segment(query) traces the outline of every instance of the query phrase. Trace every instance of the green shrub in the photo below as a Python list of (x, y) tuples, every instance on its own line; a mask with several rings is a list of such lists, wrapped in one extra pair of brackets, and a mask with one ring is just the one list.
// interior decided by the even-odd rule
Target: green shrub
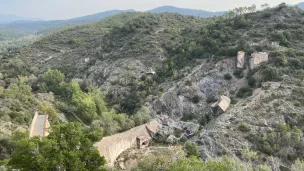
[(244, 122), (242, 122), (238, 127), (240, 131), (245, 132), (249, 132), (250, 130), (250, 128), (248, 124)]
[(254, 87), (256, 86), (256, 79), (253, 77), (252, 77), (248, 79), (248, 82), (249, 86)]
[(151, 118), (151, 112), (148, 108), (143, 106), (143, 107), (140, 108), (135, 114), (130, 117), (135, 123), (136, 126), (149, 122), (149, 121)]
[(301, 103), (300, 102), (297, 102), (293, 105), (297, 107), (301, 106)]
[(192, 102), (195, 103), (199, 103), (200, 99), (200, 96), (199, 95), (195, 95), (192, 99)]
[(63, 73), (62, 73), (58, 70), (50, 70), (44, 73), (43, 72), (42, 78), (42, 82), (45, 83), (48, 90), (48, 91), (52, 91), (55, 94), (59, 95), (61, 92), (60, 86), (64, 81), (65, 77)]
[(213, 118), (213, 116), (211, 115), (207, 115), (203, 116), (199, 121), (199, 124), (202, 126), (204, 126), (210, 122)]
[(185, 150), (185, 151), (189, 157), (192, 156), (199, 157), (200, 155), (200, 153), (197, 145), (196, 144), (189, 141), (187, 141), (184, 146)]
[(235, 70), (233, 73), (233, 75), (237, 77), (238, 78), (243, 78), (244, 76), (243, 70), (237, 69), (239, 70)]
[(252, 89), (247, 87), (242, 87), (244, 88), (240, 88), (239, 91), (238, 91), (236, 96), (240, 98), (245, 98), (251, 96), (252, 96), (253, 92), (253, 90)]
[(187, 114), (183, 115), (183, 117), (181, 119), (181, 121), (187, 122), (185, 121), (190, 121), (196, 118), (197, 117), (193, 114)]
[(267, 67), (265, 68), (263, 68), (262, 71), (262, 76), (263, 81), (279, 81), (281, 79), (279, 71), (277, 68)]
[(231, 80), (232, 78), (232, 76), (228, 73), (224, 75), (224, 79), (227, 80)]
[(237, 100), (233, 98), (231, 98), (231, 104), (237, 104), (238, 100)]

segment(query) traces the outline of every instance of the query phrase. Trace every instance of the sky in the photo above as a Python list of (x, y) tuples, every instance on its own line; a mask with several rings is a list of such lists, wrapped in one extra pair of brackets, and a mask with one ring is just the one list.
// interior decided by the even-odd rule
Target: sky
[[(0, 14), (11, 14), (24, 17), (33, 18), (39, 18), (44, 20), (67, 19), (96, 13), (114, 9), (133, 9), (137, 11), (144, 11), (152, 9), (160, 6), (167, 5), (179, 7), (184, 8), (188, 8), (205, 10), (210, 11), (226, 11), (233, 8), (243, 6), (249, 6), (253, 4), (259, 6), (262, 4), (267, 3), (271, 5), (277, 5), (284, 1), (282, 0), (256, 0), (252, 1), (246, 0), (0, 0)], [(296, 4), (304, 1), (304, 0), (284, 0), (288, 4)]]

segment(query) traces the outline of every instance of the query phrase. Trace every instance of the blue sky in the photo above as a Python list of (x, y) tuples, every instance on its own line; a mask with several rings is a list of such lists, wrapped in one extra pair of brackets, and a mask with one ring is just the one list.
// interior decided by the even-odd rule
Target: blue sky
[[(170, 5), (185, 8), (189, 8), (206, 10), (211, 11), (225, 11), (236, 7), (243, 6), (248, 6), (253, 4), (253, 3), (259, 6), (264, 3), (267, 3), (272, 5), (276, 5), (282, 2), (282, 0), (255, 0), (253, 1), (243, 0), (179, 0), (0, 0), (0, 14), (12, 14), (25, 17), (40, 18), (45, 20), (64, 19), (72, 18), (96, 13), (108, 10), (117, 9), (134, 9), (139, 11), (143, 11), (151, 9), (160, 6), (166, 5)], [(285, 0), (286, 3), (291, 4), (296, 4), (304, 0)]]

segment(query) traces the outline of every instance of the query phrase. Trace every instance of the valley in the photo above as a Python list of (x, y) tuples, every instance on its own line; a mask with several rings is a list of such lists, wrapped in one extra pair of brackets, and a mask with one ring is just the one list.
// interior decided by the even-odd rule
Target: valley
[[(46, 27), (48, 31), (26, 35), (19, 32), (7, 33), (15, 39), (12, 43), (8, 35), (3, 37), (6, 43), (0, 42), (5, 47), (20, 41), (18, 47), (3, 51), (0, 55), (0, 169), (43, 170), (104, 170), (198, 170), (207, 171), (216, 170), (301, 171), (304, 167), (304, 91), (303, 73), (304, 65), (304, 11), (300, 8), (283, 3), (273, 7), (268, 7), (258, 10), (253, 6), (235, 9), (218, 16), (211, 15), (207, 18), (160, 11), (154, 13), (129, 11), (113, 13), (103, 18), (91, 16), (92, 21), (64, 26)], [(41, 115), (47, 115), (51, 126), (49, 136), (29, 138), (27, 134), (36, 111)]]

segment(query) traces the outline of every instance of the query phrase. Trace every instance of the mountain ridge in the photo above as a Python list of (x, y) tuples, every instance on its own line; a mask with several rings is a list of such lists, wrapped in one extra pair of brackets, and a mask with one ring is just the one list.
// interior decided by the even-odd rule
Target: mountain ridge
[(42, 19), (36, 18), (31, 18), (19, 16), (8, 14), (0, 14), (0, 24), (7, 24), (18, 21), (38, 21)]
[(304, 2), (302, 2), (296, 5), (297, 6), (302, 9), (304, 10)]
[(187, 8), (180, 8), (173, 6), (162, 6), (158, 7), (148, 11), (147, 12), (157, 13), (170, 12), (176, 13), (184, 15), (190, 15), (202, 17), (204, 18), (216, 16), (222, 15), (226, 12), (212, 12), (204, 10), (191, 9)]
[[(26, 21), (28, 20), (20, 21), (14, 21), (14, 22), (3, 25), (3, 27), (20, 31), (24, 31), (29, 33), (33, 33), (46, 28), (57, 26), (63, 24), (77, 24), (75, 25), (81, 24), (85, 24), (102, 19), (106, 17), (114, 15), (125, 12), (136, 12), (136, 11), (132, 9), (127, 9), (129, 10), (111, 10), (97, 13), (90, 15), (82, 16), (70, 19), (65, 20), (35, 21)], [(183, 15), (187, 15), (196, 16), (200, 17), (205, 18), (222, 15), (226, 12), (212, 12), (203, 10), (199, 10), (184, 8), (180, 8), (172, 6), (161, 6), (144, 12), (158, 13), (162, 13), (166, 12), (171, 13), (177, 13)]]

